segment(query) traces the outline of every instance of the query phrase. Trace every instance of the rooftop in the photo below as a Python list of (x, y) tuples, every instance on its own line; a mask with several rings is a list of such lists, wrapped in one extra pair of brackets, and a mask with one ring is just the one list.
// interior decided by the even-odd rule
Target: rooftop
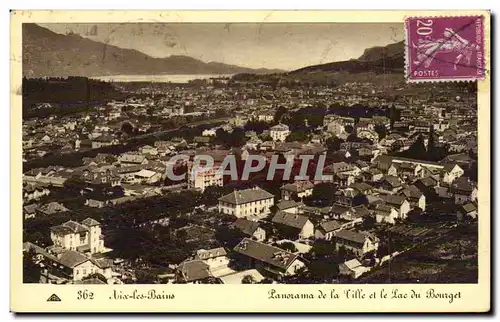
[(242, 204), (273, 198), (274, 198), (274, 195), (264, 190), (259, 187), (252, 188), (243, 190), (234, 191), (231, 193), (221, 197), (217, 200), (224, 202), (237, 205)]

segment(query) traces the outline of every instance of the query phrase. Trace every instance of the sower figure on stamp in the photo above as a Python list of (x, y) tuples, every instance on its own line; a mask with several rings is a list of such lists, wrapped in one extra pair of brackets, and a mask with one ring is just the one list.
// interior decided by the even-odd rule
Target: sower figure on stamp
[(418, 50), (417, 60), (413, 62), (415, 65), (419, 65), (423, 63), (426, 68), (430, 66), (437, 53), (449, 53), (453, 52), (458, 54), (455, 59), (453, 67), (455, 71), (460, 61), (465, 57), (467, 63), (469, 66), (473, 51), (478, 50), (480, 46), (471, 43), (459, 35), (451, 28), (446, 28), (443, 34), (445, 38), (431, 40), (425, 39), (419, 39), (418, 44), (412, 43), (413, 47)]

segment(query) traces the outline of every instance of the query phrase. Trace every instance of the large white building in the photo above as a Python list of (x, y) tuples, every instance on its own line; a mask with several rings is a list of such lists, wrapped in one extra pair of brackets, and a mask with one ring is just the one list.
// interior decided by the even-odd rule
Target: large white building
[(208, 170), (203, 169), (199, 171), (192, 169), (188, 172), (188, 188), (200, 190), (202, 193), (208, 186), (223, 186), (223, 173), (220, 166), (214, 166), (212, 169)]
[(233, 215), (239, 218), (246, 217), (260, 217), (270, 213), (269, 208), (274, 205), (274, 195), (258, 187), (243, 190), (235, 191), (219, 198), (219, 212), (226, 214)]
[(99, 222), (91, 218), (87, 218), (80, 223), (73, 221), (68, 221), (60, 225), (51, 227), (51, 239), (54, 245), (69, 250), (77, 251), (83, 253), (89, 253), (91, 254), (103, 252), (105, 250), (103, 237), (101, 233), (101, 227)]
[(287, 137), (291, 132), (288, 126), (284, 124), (279, 124), (274, 126), (269, 129), (271, 138), (274, 140), (272, 141), (277, 141), (284, 142)]

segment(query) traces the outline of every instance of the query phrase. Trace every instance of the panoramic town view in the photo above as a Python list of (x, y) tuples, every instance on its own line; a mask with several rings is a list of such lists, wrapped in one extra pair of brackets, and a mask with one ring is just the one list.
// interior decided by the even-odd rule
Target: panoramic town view
[(180, 23), (68, 24), (23, 24), (22, 144), (23, 184), (23, 248), (23, 283), (81, 284), (277, 284), (478, 283), (477, 83), (406, 83), (404, 73), (403, 24), (331, 24), (184, 24)]

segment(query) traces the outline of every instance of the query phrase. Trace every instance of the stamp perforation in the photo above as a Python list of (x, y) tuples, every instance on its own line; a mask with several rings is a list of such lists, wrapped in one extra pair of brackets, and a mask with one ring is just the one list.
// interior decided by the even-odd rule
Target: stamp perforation
[[(458, 16), (448, 15), (408, 16), (404, 16), (404, 43), (405, 47), (404, 60), (404, 70), (405, 78), (408, 83), (435, 82), (471, 82), (484, 79), (489, 71), (485, 69), (486, 63), (486, 56), (484, 52), (486, 47), (485, 22), (485, 16), (480, 14), (478, 15), (462, 15)], [(410, 43), (411, 34), (410, 25), (411, 21), (417, 19), (417, 24), (423, 20), (428, 19), (476, 19), (480, 17), (480, 44), (472, 45), (475, 42), (466, 40), (460, 37), (459, 33), (464, 27), (460, 28), (458, 32), (450, 28), (445, 28), (443, 33), (446, 38), (438, 40), (442, 43), (436, 46), (429, 54), (424, 54), (420, 53), (424, 58), (423, 65), (427, 64), (427, 59), (430, 63), (435, 60), (435, 56), (446, 42), (455, 42), (459, 45), (451, 48), (458, 53), (453, 67), (456, 71), (457, 66), (468, 67), (473, 67), (471, 66), (459, 64), (466, 50), (467, 51), (465, 59), (470, 63), (471, 57), (470, 50), (476, 50), (476, 65), (479, 60), (482, 71), (479, 75), (457, 75), (449, 74), (444, 76), (428, 77), (417, 77), (412, 74), (411, 66), (412, 62), (411, 46), (415, 46), (413, 42)], [(462, 53), (456, 48), (461, 46)], [(452, 33), (446, 36), (450, 29)], [(480, 52), (480, 58), (477, 57)], [(437, 58), (436, 61), (441, 62)]]

